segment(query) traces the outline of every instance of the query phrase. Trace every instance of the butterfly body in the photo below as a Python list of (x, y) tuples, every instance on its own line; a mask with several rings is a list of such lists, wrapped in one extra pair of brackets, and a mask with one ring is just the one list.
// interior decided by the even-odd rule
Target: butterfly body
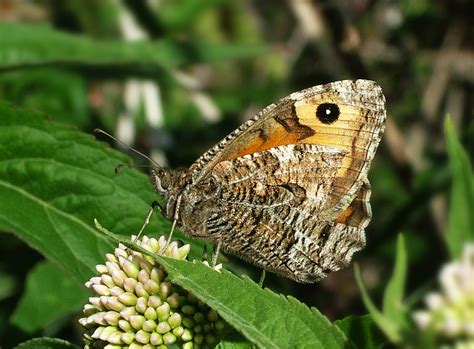
[(318, 86), (292, 94), (269, 106), (228, 136), (198, 159), (186, 172), (161, 169), (153, 172), (152, 179), (157, 192), (165, 197), (164, 214), (168, 219), (175, 220), (184, 232), (194, 237), (206, 238), (222, 245), (223, 250), (236, 255), (262, 268), (301, 282), (314, 282), (326, 276), (329, 272), (348, 266), (353, 253), (365, 245), (365, 228), (371, 218), (370, 199), (370, 185), (367, 179), (367, 172), (384, 129), (385, 113), (384, 98), (379, 86), (372, 81), (362, 80), (350, 81), (346, 80)]

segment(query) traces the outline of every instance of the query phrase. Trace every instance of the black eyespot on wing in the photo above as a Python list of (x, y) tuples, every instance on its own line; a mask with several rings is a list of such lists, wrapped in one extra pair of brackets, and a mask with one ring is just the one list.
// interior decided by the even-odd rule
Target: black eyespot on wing
[(323, 123), (326, 124), (330, 124), (337, 120), (340, 114), (340, 110), (337, 104), (331, 103), (322, 103), (317, 107), (316, 114), (317, 118)]

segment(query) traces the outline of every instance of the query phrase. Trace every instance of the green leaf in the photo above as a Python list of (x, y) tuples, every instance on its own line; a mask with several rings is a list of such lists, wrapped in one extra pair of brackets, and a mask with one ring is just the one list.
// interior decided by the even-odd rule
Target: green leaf
[(373, 320), (382, 331), (389, 339), (393, 343), (399, 343), (401, 339), (401, 334), (397, 325), (393, 320), (388, 318), (381, 313), (374, 304), (370, 298), (363, 282), (362, 278), (358, 264), (354, 264), (354, 269), (356, 281), (360, 290), (363, 302), (372, 317)]
[[(127, 157), (90, 136), (68, 127), (45, 120), (41, 115), (0, 102), (0, 198), (0, 229), (14, 233), (51, 260), (61, 266), (82, 283), (95, 272), (94, 266), (104, 260), (105, 253), (113, 251), (114, 245), (93, 227), (93, 221), (96, 217), (119, 234), (128, 236), (140, 229), (148, 212), (150, 204), (158, 198), (153, 191), (147, 176), (135, 170), (127, 169), (116, 175), (113, 170), (118, 164), (127, 162)], [(147, 234), (169, 232), (170, 225), (157, 213), (146, 230)], [(191, 242), (196, 257), (202, 253), (201, 243)], [(177, 233), (185, 242), (190, 240)]]
[(26, 281), (26, 289), (17, 307), (10, 320), (14, 324), (27, 333), (32, 333), (47, 326), (50, 323), (62, 317), (79, 310), (87, 298), (89, 293), (86, 289), (81, 287), (72, 279), (60, 269), (49, 262), (45, 261), (37, 264), (30, 272)]
[(132, 67), (134, 65), (146, 64), (154, 68), (165, 67), (170, 68), (183, 63), (184, 57), (178, 46), (174, 45), (167, 41), (149, 42), (122, 42), (116, 41), (98, 42), (85, 37), (55, 30), (47, 25), (30, 25), (11, 23), (0, 23), (0, 69), (6, 69), (50, 65), (84, 65), (89, 66), (116, 65)]
[(407, 269), (407, 256), (403, 234), (399, 234), (397, 241), (396, 259), (393, 273), (388, 283), (384, 293), (383, 306), (383, 312), (384, 316), (393, 321), (400, 327), (404, 327), (406, 324), (406, 317), (405, 319), (406, 311), (403, 302)]
[(222, 340), (219, 343), (216, 347), (218, 349), (250, 349), (255, 348), (255, 346), (247, 341), (244, 337), (234, 330)]
[(162, 72), (190, 62), (203, 61), (213, 61), (227, 59), (234, 59), (257, 56), (267, 51), (266, 47), (254, 45), (215, 44), (198, 42), (186, 43), (177, 43), (169, 40), (129, 42), (119, 41), (96, 41), (80, 36), (58, 31), (44, 25), (30, 25), (11, 23), (0, 23), (0, 70), (5, 69), (24, 68), (47, 65), (116, 67), (122, 70), (139, 72), (148, 71)]
[(82, 129), (86, 127), (90, 120), (90, 116), (88, 112), (87, 88), (84, 77), (77, 73), (49, 68), (24, 71), (11, 71), (0, 75), (1, 97), (11, 102), (28, 108), (40, 110), (45, 113), (54, 120), (74, 125)]
[(450, 166), (452, 177), (452, 184), (448, 222), (448, 228), (445, 237), (446, 243), (451, 257), (456, 258), (460, 256), (463, 246), (466, 242), (474, 242), (474, 176), (471, 163), (467, 154), (463, 148), (456, 135), (450, 117), (447, 117), (444, 125)]
[(341, 320), (337, 320), (334, 322), (358, 348), (371, 349), (382, 348), (386, 343), (386, 339), (378, 329), (370, 315), (356, 316), (351, 315)]
[(21, 349), (80, 349), (80, 347), (61, 339), (44, 337), (42, 338), (38, 338), (32, 339), (18, 345), (14, 348)]
[(225, 270), (218, 272), (199, 262), (193, 263), (155, 256), (159, 263), (165, 267), (173, 283), (180, 285), (194, 294), (204, 302), (214, 309), (231, 325), (240, 332), (250, 341), (259, 347), (268, 348), (282, 348), (286, 347), (307, 348), (344, 348), (351, 347), (351, 344), (339, 328), (335, 326), (315, 308), (311, 309), (293, 297), (286, 297), (277, 294), (268, 289), (263, 289), (247, 277), (240, 278)]

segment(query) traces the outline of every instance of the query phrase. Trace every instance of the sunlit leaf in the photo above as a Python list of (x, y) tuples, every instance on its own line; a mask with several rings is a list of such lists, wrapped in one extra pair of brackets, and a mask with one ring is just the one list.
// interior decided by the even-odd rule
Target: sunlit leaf
[(445, 234), (445, 238), (449, 252), (453, 258), (459, 257), (465, 243), (474, 241), (474, 176), (471, 163), (467, 154), (460, 143), (456, 135), (450, 118), (447, 117), (444, 125), (448, 155), (452, 177), (452, 183), (448, 223), (448, 228)]
[[(135, 170), (126, 169), (118, 174), (114, 174), (114, 167), (128, 160), (124, 155), (97, 141), (91, 136), (62, 125), (48, 121), (41, 115), (0, 102), (0, 198), (0, 229), (14, 233), (51, 260), (64, 268), (82, 283), (94, 273), (94, 266), (104, 260), (105, 253), (113, 251), (114, 245), (93, 227), (93, 219), (98, 218), (118, 233), (128, 236), (140, 229), (149, 210), (149, 205), (158, 198), (154, 192), (147, 176)], [(170, 225), (157, 213), (147, 228), (147, 233), (168, 234)], [(200, 255), (199, 243), (192, 242), (195, 254)], [(176, 235), (186, 241), (185, 237)]]

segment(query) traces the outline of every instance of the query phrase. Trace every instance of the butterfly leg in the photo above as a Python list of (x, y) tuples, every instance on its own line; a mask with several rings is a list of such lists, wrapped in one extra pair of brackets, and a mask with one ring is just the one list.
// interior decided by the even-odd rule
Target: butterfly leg
[(140, 230), (133, 241), (134, 242), (135, 242), (139, 239), (143, 232), (146, 227), (150, 222), (151, 217), (154, 211), (157, 206), (161, 208), (160, 204), (156, 201), (153, 201), (149, 209), (149, 212), (145, 220), (145, 221)]
[(219, 240), (216, 247), (213, 252), (212, 256), (211, 265), (213, 267), (215, 267), (217, 263), (219, 253), (221, 248), (222, 242), (222, 240)]
[(176, 226), (179, 216), (179, 212), (181, 201), (181, 196), (182, 195), (178, 196), (176, 203), (172, 226), (167, 240), (166, 244), (162, 249), (160, 252), (161, 255), (166, 249), (170, 243)]

